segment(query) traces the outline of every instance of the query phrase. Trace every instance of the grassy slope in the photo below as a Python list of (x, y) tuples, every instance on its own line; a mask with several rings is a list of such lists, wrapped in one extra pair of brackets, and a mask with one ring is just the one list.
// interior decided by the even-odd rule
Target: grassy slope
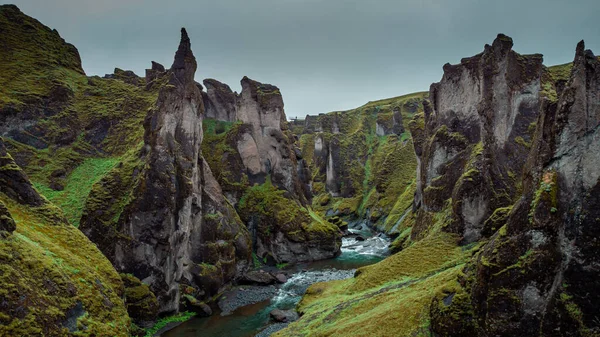
[(297, 309), (303, 314), (302, 318), (274, 336), (429, 336), (429, 310), (432, 298), (456, 292), (460, 288), (457, 280), (462, 268), (472, 252), (456, 246), (456, 238), (447, 234), (437, 233), (378, 263), (358, 270), (355, 278), (311, 285)]
[(74, 335), (86, 335), (92, 331), (98, 336), (127, 336), (130, 322), (122, 300), (123, 286), (121, 279), (110, 263), (100, 252), (83, 234), (73, 227), (45, 214), (60, 214), (60, 211), (51, 205), (34, 208), (17, 204), (0, 192), (0, 201), (5, 203), (17, 224), (17, 229), (12, 236), (0, 241), (0, 297), (12, 304), (8, 310), (0, 305), (0, 335), (20, 336), (45, 335), (67, 335), (67, 330), (62, 325), (65, 320), (67, 312), (81, 302), (85, 311), (77, 321), (78, 327), (83, 330), (87, 326), (87, 331), (79, 331)]
[[(0, 46), (0, 109), (9, 109), (17, 111), (17, 115), (29, 110), (43, 110), (44, 101), (51, 97), (52, 90), (58, 87), (66, 87), (72, 96), (53, 116), (41, 117), (38, 121), (39, 128), (44, 130), (42, 140), (50, 146), (44, 149), (37, 149), (6, 138), (8, 149), (18, 160), (39, 191), (62, 208), (70, 222), (77, 226), (87, 197), (93, 185), (119, 161), (129, 149), (138, 148), (143, 139), (143, 122), (148, 110), (157, 99), (158, 89), (148, 90), (119, 80), (85, 76), (76, 48), (66, 43), (56, 32), (20, 12), (13, 6), (0, 6), (0, 13)], [(65, 179), (60, 179), (64, 187), (64, 191), (54, 191), (50, 187), (53, 172), (64, 171)], [(101, 123), (106, 123), (106, 137), (99, 143), (94, 143), (94, 129)], [(67, 133), (74, 133), (74, 140), (58, 146), (58, 141)]]
[[(40, 123), (48, 130), (55, 130), (60, 133), (59, 121), (66, 119), (76, 126), (81, 126), (80, 134), (74, 142), (65, 146), (51, 146), (47, 149), (40, 150), (9, 140), (11, 147), (21, 154), (27, 156), (28, 163), (24, 168), (38, 190), (50, 200), (62, 207), (71, 223), (77, 226), (81, 217), (83, 205), (94, 183), (121, 161), (128, 150), (138, 148), (143, 139), (143, 121), (149, 108), (157, 98), (156, 90), (148, 91), (117, 80), (94, 77), (81, 90), (76, 92), (71, 104), (60, 114), (44, 120)], [(110, 121), (113, 125), (109, 130), (105, 139), (98, 146), (94, 146), (85, 140), (86, 130), (101, 120)], [(66, 176), (63, 182), (64, 190), (56, 192), (49, 187), (52, 173), (58, 170), (65, 170)]]
[[(74, 47), (65, 43), (56, 32), (44, 26), (34, 19), (21, 14), (14, 6), (1, 6), (0, 11), (0, 26), (2, 30), (0, 37), (0, 95), (0, 108), (6, 104), (11, 104), (18, 108), (27, 103), (34, 102), (46, 96), (55, 85), (61, 84), (74, 89), (81, 85), (85, 79), (78, 54), (74, 51)], [(41, 73), (33, 69), (47, 69), (48, 71)]]
[[(17, 158), (38, 190), (63, 210), (50, 206), (37, 209), (16, 204), (0, 193), (0, 200), (6, 204), (17, 223), (16, 233), (5, 240), (0, 240), (0, 297), (12, 304), (8, 311), (0, 307), (0, 335), (66, 335), (67, 331), (62, 326), (66, 313), (81, 301), (85, 313), (77, 321), (81, 330), (75, 335), (126, 336), (131, 324), (123, 303), (123, 283), (109, 262), (81, 232), (61, 220), (63, 212), (71, 224), (78, 225), (88, 194), (94, 185), (117, 164), (130, 148), (138, 148), (143, 135), (143, 121), (148, 109), (156, 100), (157, 90), (147, 90), (116, 80), (86, 77), (82, 70), (76, 49), (62, 40), (58, 34), (22, 13), (15, 6), (0, 6), (0, 109), (19, 116), (23, 114), (36, 121), (47, 148), (40, 150), (5, 137), (9, 151)], [(108, 122), (105, 140), (93, 145), (94, 130), (102, 122)], [(64, 191), (56, 191), (49, 188), (55, 172), (63, 172)], [(53, 93), (58, 88), (67, 92), (67, 99), (55, 105)], [(73, 132), (73, 140), (57, 144), (61, 137)], [(45, 114), (46, 104), (54, 111), (49, 114)], [(62, 215), (53, 217), (43, 216), (49, 213)]]

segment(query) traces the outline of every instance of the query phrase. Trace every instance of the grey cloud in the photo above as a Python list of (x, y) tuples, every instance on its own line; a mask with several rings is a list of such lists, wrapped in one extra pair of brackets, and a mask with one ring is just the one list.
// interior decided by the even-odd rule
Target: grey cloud
[(516, 50), (522, 53), (543, 53), (547, 65), (572, 61), (576, 43), (584, 38), (588, 47), (600, 54), (600, 28), (596, 17), (600, 10), (600, 3), (596, 0), (563, 1), (551, 0), (487, 1), (465, 0), (446, 1), (350, 0), (227, 0), (204, 1), (184, 0), (159, 1), (155, 0), (54, 0), (17, 0), (15, 4), (28, 14), (60, 32), (65, 39), (79, 48), (87, 74), (109, 74), (114, 67), (130, 69), (141, 75), (152, 59), (170, 66), (178, 41), (179, 27), (187, 27), (199, 65), (197, 80), (212, 77), (227, 83), (235, 90), (240, 90), (239, 81), (244, 75), (279, 86), (284, 96), (288, 117), (356, 107), (368, 101), (428, 89), (430, 84), (440, 79), (444, 62), (457, 63), (463, 57), (479, 53), (500, 31), (514, 38)]

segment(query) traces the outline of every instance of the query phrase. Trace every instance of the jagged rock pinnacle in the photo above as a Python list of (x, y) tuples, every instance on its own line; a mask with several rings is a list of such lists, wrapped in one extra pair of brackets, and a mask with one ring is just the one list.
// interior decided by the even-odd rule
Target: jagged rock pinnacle
[(181, 28), (181, 38), (179, 46), (177, 51), (175, 55), (174, 62), (171, 68), (177, 79), (185, 84), (193, 82), (194, 74), (196, 70), (197, 66), (195, 58), (191, 49), (191, 43), (189, 37), (185, 28)]
[(495, 52), (499, 52), (502, 56), (503, 55), (513, 48), (513, 41), (510, 37), (500, 33), (493, 42), (492, 44), (492, 48)]

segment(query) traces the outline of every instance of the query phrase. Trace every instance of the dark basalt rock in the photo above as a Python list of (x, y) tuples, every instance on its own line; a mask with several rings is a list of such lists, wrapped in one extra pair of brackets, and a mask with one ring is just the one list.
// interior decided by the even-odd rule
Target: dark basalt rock
[[(502, 229), (497, 231), (464, 270), (465, 275), (458, 280), (463, 287), (449, 302), (439, 298), (434, 299), (432, 306), (432, 330), (437, 334), (445, 336), (579, 336), (596, 335), (600, 329), (600, 324), (596, 318), (600, 305), (600, 296), (596, 290), (600, 287), (598, 245), (600, 210), (600, 145), (598, 141), (600, 118), (600, 62), (581, 42), (577, 47), (571, 75), (557, 102), (543, 98), (530, 151), (523, 167), (522, 194), (507, 215), (498, 216)], [(506, 37), (497, 44), (507, 46)]]
[(163, 76), (166, 71), (163, 65), (156, 62), (152, 61), (152, 65), (151, 69), (146, 69), (145, 73), (146, 89), (150, 89), (153, 85), (153, 81)]
[(298, 315), (295, 310), (287, 310), (275, 309), (271, 311), (270, 311), (269, 315), (272, 320), (276, 322), (285, 323), (294, 321), (298, 319)]
[(288, 278), (283, 273), (279, 273), (275, 275), (275, 278), (278, 283), (283, 284), (287, 282), (288, 280)]
[(136, 75), (133, 71), (129, 70), (123, 70), (119, 68), (115, 68), (113, 74), (107, 74), (103, 77), (109, 79), (116, 79), (132, 85), (140, 86), (145, 84), (143, 79)]
[(125, 304), (129, 315), (135, 324), (142, 327), (150, 327), (157, 316), (159, 307), (158, 306), (158, 301), (147, 285), (142, 283), (138, 278), (130, 274), (120, 274), (122, 280), (125, 287)]
[(463, 243), (475, 242), (481, 237), (484, 223), (494, 210), (511, 204), (519, 190), (517, 178), (525, 164), (533, 137), (533, 130), (530, 126), (535, 124), (539, 114), (542, 75), (544, 71), (541, 55), (520, 55), (512, 50), (512, 39), (500, 34), (491, 46), (486, 45), (484, 52), (471, 58), (464, 58), (459, 65), (445, 65), (442, 81), (432, 84), (430, 91), (431, 104), (425, 104), (423, 120), (411, 124), (416, 153), (419, 158), (415, 203), (417, 214), (417, 226), (412, 233), (413, 239), (418, 239), (426, 228), (426, 217), (450, 206), (452, 210), (452, 218), (447, 229), (463, 236)]
[[(161, 86), (155, 107), (149, 111), (144, 124), (144, 150), (140, 152), (141, 172), (133, 173), (140, 176), (139, 182), (131, 192), (133, 197), (120, 215), (117, 228), (108, 230), (91, 215), (83, 215), (80, 228), (103, 252), (121, 272), (133, 274), (147, 284), (156, 296), (159, 304), (159, 313), (179, 311), (182, 284), (192, 287), (199, 295), (198, 301), (208, 300), (218, 293), (223, 285), (242, 275), (249, 265), (251, 247), (248, 232), (224, 197), (221, 189), (199, 150), (202, 139), (202, 119), (204, 108), (201, 92), (194, 79), (197, 64), (191, 49), (191, 43), (186, 31), (182, 28), (181, 41), (172, 66), (164, 75), (168, 80), (168, 85)], [(153, 71), (157, 73), (163, 69), (157, 64), (153, 64)]]
[(255, 271), (250, 271), (245, 274), (240, 280), (240, 284), (261, 285), (268, 285), (274, 284), (278, 281), (274, 276), (269, 273), (262, 270)]
[(13, 232), (16, 228), (16, 226), (15, 222), (10, 213), (4, 204), (0, 201), (0, 236), (3, 236), (5, 232), (6, 233), (9, 234)]
[(46, 202), (35, 190), (31, 183), (25, 174), (15, 162), (7, 151), (2, 138), (0, 138), (0, 190), (10, 198), (22, 204), (33, 206), (40, 206)]

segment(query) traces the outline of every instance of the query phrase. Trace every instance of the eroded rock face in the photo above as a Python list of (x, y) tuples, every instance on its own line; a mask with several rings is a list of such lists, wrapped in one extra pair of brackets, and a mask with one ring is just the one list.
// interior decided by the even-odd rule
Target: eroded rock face
[[(533, 336), (577, 336), (596, 335), (600, 329), (600, 324), (596, 318), (600, 301), (597, 289), (600, 285), (598, 249), (600, 206), (600, 173), (597, 166), (600, 161), (600, 63), (591, 51), (585, 51), (583, 41), (578, 45), (571, 75), (557, 102), (545, 100), (541, 107), (532, 148), (524, 168), (523, 183), (523, 195), (499, 222), (501, 227), (465, 270), (465, 277), (460, 280), (467, 296), (461, 295), (463, 301), (451, 301), (444, 305), (435, 301), (432, 308), (433, 314), (432, 326), (437, 333), (450, 336), (506, 336), (510, 335)], [(460, 324), (451, 323), (448, 317), (457, 317), (475, 316), (468, 320), (459, 320)]]
[(293, 136), (289, 131), (283, 106), (283, 99), (278, 88), (269, 84), (263, 84), (245, 77), (241, 81), (242, 91), (237, 100), (237, 120), (252, 126), (247, 129), (250, 133), (242, 137), (238, 142), (238, 149), (250, 149), (242, 157), (246, 166), (251, 174), (265, 177), (270, 174), (273, 183), (277, 186), (288, 191), (299, 199), (302, 203), (306, 202), (307, 196), (301, 185), (309, 182), (301, 182), (298, 177), (297, 160), (293, 145), (294, 141)]
[(405, 132), (403, 124), (402, 115), (399, 107), (393, 110), (393, 114), (390, 118), (384, 115), (378, 115), (376, 123), (376, 134), (379, 136), (383, 136), (393, 134), (400, 135)]
[[(134, 198), (127, 206), (119, 220), (119, 234), (114, 239), (106, 240), (103, 227), (95, 224), (93, 218), (83, 218), (81, 228), (93, 241), (97, 242), (119, 271), (133, 274), (148, 285), (156, 295), (161, 312), (175, 312), (179, 310), (181, 287), (190, 286), (197, 298), (209, 298), (215, 295), (223, 285), (242, 273), (247, 268), (250, 257), (248, 232), (231, 206), (224, 198), (220, 187), (214, 178), (200, 151), (202, 139), (202, 121), (204, 109), (201, 92), (193, 78), (197, 67), (187, 32), (183, 28), (181, 41), (172, 66), (166, 74), (169, 84), (161, 88), (154, 108), (149, 112), (145, 122), (144, 149), (141, 155), (145, 163), (139, 184), (132, 191)], [(151, 76), (160, 75), (161, 69), (155, 64)]]
[(9, 234), (13, 232), (16, 228), (16, 226), (15, 222), (10, 213), (6, 207), (1, 201), (0, 204), (0, 237), (3, 236), (2, 232), (8, 233)]
[(237, 98), (236, 95), (229, 86), (214, 79), (205, 79), (203, 83), (207, 91), (205, 95), (203, 92), (205, 109), (205, 114), (207, 118), (212, 118), (217, 120), (233, 122), (236, 121), (236, 102)]
[[(462, 235), (465, 243), (476, 241), (485, 233), (484, 222), (495, 209), (512, 204), (518, 190), (517, 181), (529, 153), (538, 114), (543, 68), (541, 55), (520, 55), (512, 50), (512, 39), (500, 34), (491, 46), (487, 44), (483, 53), (463, 60), (457, 65), (445, 65), (442, 81), (432, 85), (430, 91), (431, 104), (425, 104), (424, 121), (412, 124), (412, 132), (415, 139), (415, 149), (418, 157), (417, 188), (415, 200), (416, 209), (420, 208), (417, 223), (425, 224), (427, 215), (452, 207), (452, 218), (448, 225), (450, 230)], [(412, 232), (414, 237), (419, 237), (425, 228), (418, 228)]]
[(244, 123), (243, 126), (239, 128), (233, 148), (237, 150), (249, 179), (251, 183), (264, 183), (267, 176), (270, 176), (273, 183), (280, 188), (286, 190), (303, 204), (310, 198), (309, 187), (309, 176), (305, 173), (306, 165), (294, 149), (295, 138), (289, 129), (284, 110), (284, 103), (279, 89), (275, 86), (258, 82), (245, 77), (241, 80), (242, 90), (241, 94), (233, 93), (229, 86), (213, 79), (207, 79), (203, 82), (208, 92), (202, 93), (206, 112), (206, 117), (221, 121)]
[(0, 185), (2, 188), (1, 192), (5, 194), (10, 198), (22, 204), (33, 206), (39, 206), (45, 203), (45, 201), (35, 190), (25, 174), (15, 162), (11, 156), (7, 151), (2, 138), (0, 138)]

